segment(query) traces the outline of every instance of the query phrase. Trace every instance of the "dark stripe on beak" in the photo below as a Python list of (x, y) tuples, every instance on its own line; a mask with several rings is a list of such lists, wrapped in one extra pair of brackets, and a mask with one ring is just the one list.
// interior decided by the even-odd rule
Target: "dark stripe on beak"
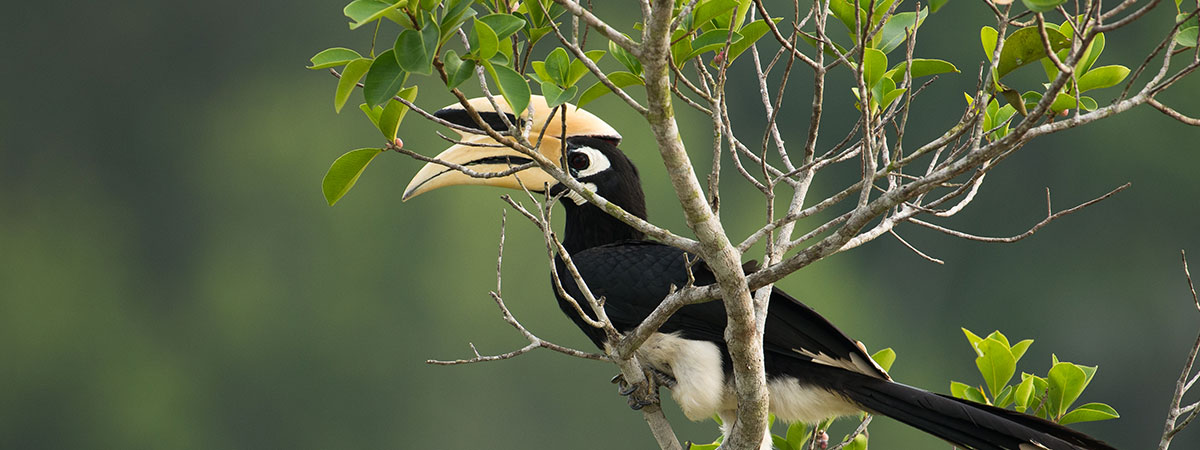
[[(451, 107), (439, 110), (433, 114), (439, 118), (458, 125), (471, 128), (477, 130), (480, 134), (484, 134), (483, 130), (469, 115), (465, 109)], [(508, 132), (508, 130), (498, 113), (479, 111), (480, 116), (488, 126), (500, 133)], [(521, 124), (513, 114), (505, 113), (509, 122), (519, 127)]]

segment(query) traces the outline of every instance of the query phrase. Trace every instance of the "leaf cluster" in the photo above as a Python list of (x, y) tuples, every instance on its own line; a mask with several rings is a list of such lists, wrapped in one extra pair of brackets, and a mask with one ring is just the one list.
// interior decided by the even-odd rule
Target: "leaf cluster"
[(1105, 403), (1088, 403), (1075, 408), (1071, 408), (1095, 375), (1098, 366), (1086, 366), (1058, 360), (1057, 356), (1052, 355), (1052, 363), (1047, 375), (1043, 376), (1022, 372), (1019, 383), (1009, 384), (1016, 372), (1017, 364), (1034, 340), (1026, 339), (1012, 345), (1003, 333), (996, 331), (983, 338), (964, 328), (963, 332), (976, 354), (975, 364), (984, 381), (985, 386), (971, 385), (956, 381), (951, 381), (951, 393), (955, 397), (1002, 408), (1013, 407), (1016, 411), (1038, 416), (1064, 425), (1072, 423), (1113, 419), (1120, 416), (1115, 409)]

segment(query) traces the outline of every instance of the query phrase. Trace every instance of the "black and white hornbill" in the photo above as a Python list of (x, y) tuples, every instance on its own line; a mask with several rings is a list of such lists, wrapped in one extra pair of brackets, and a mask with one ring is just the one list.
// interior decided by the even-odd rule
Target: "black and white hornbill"
[[(867, 411), (898, 420), (964, 448), (981, 450), (1080, 449), (1112, 449), (1108, 445), (1077, 431), (1028, 415), (945, 396), (897, 383), (853, 340), (812, 309), (776, 288), (771, 296), (763, 343), (771, 412), (781, 421), (814, 423), (827, 418)], [(600, 210), (573, 192), (561, 198), (566, 213), (563, 243), (593, 294), (605, 297), (604, 309), (618, 331), (630, 331), (649, 315), (674, 286), (685, 286), (689, 279), (685, 251), (648, 240), (640, 232)], [(701, 420), (717, 414), (729, 425), (736, 411), (730, 360), (723, 336), (726, 325), (726, 310), (718, 301), (681, 307), (637, 352), (642, 363), (665, 377), (675, 400), (689, 419)], [(553, 161), (564, 161), (570, 174), (584, 185), (633, 214), (646, 218), (645, 204), (637, 169), (617, 147), (622, 136), (594, 115), (568, 105), (567, 133), (563, 137), (556, 113), (539, 150)], [(537, 167), (502, 178), (475, 179), (431, 162), (414, 177), (404, 195), (405, 200), (438, 187), (459, 184), (493, 185), (514, 188), (520, 186), (557, 193), (566, 188)], [(510, 149), (457, 144), (441, 154), (438, 158), (483, 171), (499, 171), (531, 160)], [(598, 347), (604, 348), (604, 333), (583, 320), (569, 302), (557, 294), (560, 307)], [(438, 112), (436, 116), (464, 126), (476, 126), (461, 107), (453, 105)], [(697, 285), (714, 284), (714, 278), (701, 261), (691, 268)], [(536, 134), (549, 112), (543, 99), (533, 98)], [(582, 298), (578, 287), (565, 275), (562, 285), (574, 298)], [(482, 114), (492, 128), (503, 127), (495, 111)], [(483, 135), (463, 134), (464, 141), (496, 143)], [(493, 111), (489, 103), (477, 98), (472, 105), (483, 111)], [(761, 446), (768, 450), (772, 444), (768, 433)], [(563, 158), (560, 139), (565, 139), (567, 154)], [(565, 274), (562, 261), (556, 258), (560, 273)], [(502, 110), (515, 124), (518, 117)]]

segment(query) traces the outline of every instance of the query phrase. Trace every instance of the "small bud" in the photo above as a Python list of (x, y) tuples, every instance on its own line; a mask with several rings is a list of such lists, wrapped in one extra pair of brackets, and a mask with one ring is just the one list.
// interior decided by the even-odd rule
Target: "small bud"
[(717, 52), (715, 56), (713, 57), (712, 62), (715, 65), (719, 66), (724, 64), (725, 52), (723, 48), (722, 50)]

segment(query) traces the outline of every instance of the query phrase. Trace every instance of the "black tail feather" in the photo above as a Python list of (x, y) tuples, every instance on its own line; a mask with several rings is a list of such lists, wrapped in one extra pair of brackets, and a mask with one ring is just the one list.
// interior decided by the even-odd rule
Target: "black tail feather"
[(1107, 444), (1084, 434), (1054, 423), (1032, 416), (990, 406), (944, 396), (894, 382), (866, 377), (855, 378), (842, 393), (868, 411), (892, 418), (939, 437), (960, 447), (978, 450), (1031, 450), (1042, 448), (1053, 450), (1116, 450)]

